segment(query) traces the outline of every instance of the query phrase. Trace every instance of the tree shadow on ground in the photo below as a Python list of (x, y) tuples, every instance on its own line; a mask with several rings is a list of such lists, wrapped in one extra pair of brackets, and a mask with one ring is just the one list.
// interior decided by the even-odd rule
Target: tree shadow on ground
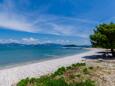
[(90, 59), (94, 60), (98, 59), (111, 60), (115, 60), (115, 57), (112, 57), (110, 52), (106, 53), (107, 52), (97, 52), (97, 55), (84, 56), (83, 58), (88, 59), (92, 60)]

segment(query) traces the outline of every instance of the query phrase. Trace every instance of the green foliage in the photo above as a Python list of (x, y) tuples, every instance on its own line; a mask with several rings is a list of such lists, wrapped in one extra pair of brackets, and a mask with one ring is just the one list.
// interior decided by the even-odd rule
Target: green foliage
[(87, 65), (84, 63), (78, 63), (76, 64), (72, 64), (72, 67), (76, 67), (85, 66)]
[(68, 70), (74, 68), (71, 66), (69, 66), (65, 68)]
[(86, 66), (86, 64), (84, 63), (76, 63), (78, 64), (73, 64), (70, 66), (66, 67), (66, 71), (67, 70), (77, 67)]
[(16, 85), (19, 86), (27, 86), (28, 82), (29, 82), (29, 78), (27, 78), (22, 80)]
[(75, 84), (70, 86), (95, 86), (95, 82), (90, 80), (86, 80), (79, 83), (77, 83)]
[[(17, 85), (18, 86), (95, 86), (95, 83), (92, 81), (86, 78), (85, 79), (84, 81), (84, 77), (82, 80), (78, 81), (74, 81), (76, 77), (77, 78), (82, 79), (80, 78), (82, 74), (82, 77), (84, 72), (84, 74), (86, 73), (87, 75), (88, 71), (87, 67), (84, 66), (87, 64), (83, 63), (76, 63), (78, 64), (74, 64), (68, 67), (62, 67), (57, 70), (57, 71), (50, 75), (42, 76), (39, 78), (27, 78), (20, 81)], [(76, 71), (79, 66), (79, 70), (81, 67), (82, 70), (80, 70), (77, 72), (77, 75), (76, 73), (75, 69)], [(69, 80), (70, 82), (67, 81)], [(83, 72), (81, 71), (83, 70)], [(66, 75), (67, 73), (67, 77)], [(71, 72), (72, 71), (74, 72)], [(71, 82), (72, 81), (74, 82)]]
[(43, 77), (31, 79), (28, 78), (28, 79), (21, 80), (17, 85), (18, 86), (68, 86), (68, 84), (63, 80), (65, 79), (54, 79), (50, 77), (46, 76), (43, 76)]
[(35, 86), (68, 86), (68, 85), (64, 80), (63, 78), (55, 79), (49, 76), (50, 77), (46, 76), (43, 76), (45, 77), (41, 77), (38, 79), (37, 80), (36, 84), (32, 85)]
[(55, 72), (54, 73), (52, 76), (62, 75), (64, 72), (73, 68), (82, 66), (86, 66), (86, 64), (84, 63), (76, 63), (78, 64), (73, 64), (70, 66), (66, 67), (62, 67), (60, 68)]
[(112, 49), (115, 49), (115, 24), (114, 23), (110, 23), (108, 24), (102, 24), (98, 25), (94, 31), (94, 34), (90, 35), (91, 42), (93, 47), (100, 47), (110, 49), (112, 50), (112, 55), (113, 54), (115, 54), (115, 53), (113, 53), (115, 51)]
[(93, 68), (94, 67), (90, 67), (88, 68), (92, 70)]
[(88, 74), (89, 72), (87, 68), (84, 68), (83, 70), (84, 74)]
[(91, 42), (92, 43), (94, 47), (98, 47), (109, 48), (115, 48), (115, 24), (111, 23), (109, 24), (101, 24), (96, 27), (96, 30), (94, 30), (94, 34), (90, 36)]
[(78, 77), (81, 77), (81, 75), (79, 74), (75, 75)]
[(44, 82), (44, 86), (70, 86), (63, 80), (65, 79), (56, 79), (58, 80), (54, 79), (50, 79), (52, 80), (48, 80), (45, 84)]
[(59, 68), (55, 73), (54, 71), (54, 74), (55, 76), (60, 75), (62, 75), (66, 70), (66, 68), (64, 67)]
[[(90, 80), (85, 80), (86, 81), (78, 82), (78, 83), (71, 83), (71, 84), (68, 84), (67, 82), (65, 82), (65, 80), (63, 78), (61, 79), (61, 78), (60, 79), (54, 79), (49, 77), (42, 77), (37, 79), (37, 78), (34, 78), (34, 81), (33, 82), (31, 82), (31, 79), (25, 79), (20, 81), (20, 82), (17, 84), (17, 86), (95, 86), (95, 82)], [(31, 82), (31, 83), (30, 83)]]

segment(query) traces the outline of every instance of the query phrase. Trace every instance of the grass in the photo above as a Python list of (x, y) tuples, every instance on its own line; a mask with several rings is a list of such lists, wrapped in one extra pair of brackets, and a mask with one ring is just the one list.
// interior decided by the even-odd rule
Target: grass
[(90, 79), (90, 74), (92, 70), (93, 72), (93, 68), (91, 67), (87, 67), (85, 63), (76, 63), (78, 64), (73, 64), (70, 66), (66, 67), (62, 67), (58, 69), (58, 70), (51, 74), (50, 75), (42, 76), (39, 78), (27, 78), (20, 81), (17, 85), (18, 86), (96, 86), (94, 81)]
[(66, 70), (66, 68), (64, 67), (59, 68), (56, 72), (55, 71), (53, 75), (55, 76), (60, 75), (62, 75)]

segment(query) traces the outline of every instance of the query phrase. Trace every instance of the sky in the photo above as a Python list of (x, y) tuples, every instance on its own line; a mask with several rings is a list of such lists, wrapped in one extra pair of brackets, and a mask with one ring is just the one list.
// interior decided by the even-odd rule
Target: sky
[(90, 44), (90, 42), (89, 35), (93, 33), (93, 30), (98, 24), (103, 23), (114, 22), (115, 20), (115, 0), (0, 0), (0, 43), (13, 43), (11, 42), (20, 43), (30, 44), (45, 43), (51, 43), (70, 44), (74, 44), (81, 45)]

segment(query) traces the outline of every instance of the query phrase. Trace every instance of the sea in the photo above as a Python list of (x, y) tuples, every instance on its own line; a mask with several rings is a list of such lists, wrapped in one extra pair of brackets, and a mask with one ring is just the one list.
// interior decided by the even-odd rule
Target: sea
[(73, 55), (85, 52), (89, 51), (83, 48), (85, 47), (70, 47), (72, 46), (66, 47), (62, 45), (56, 44), (46, 44), (32, 45), (16, 44), (0, 44), (0, 67), (6, 67), (12, 65), (24, 64), (25, 63), (32, 62), (45, 61), (43, 60), (53, 59), (60, 58)]

